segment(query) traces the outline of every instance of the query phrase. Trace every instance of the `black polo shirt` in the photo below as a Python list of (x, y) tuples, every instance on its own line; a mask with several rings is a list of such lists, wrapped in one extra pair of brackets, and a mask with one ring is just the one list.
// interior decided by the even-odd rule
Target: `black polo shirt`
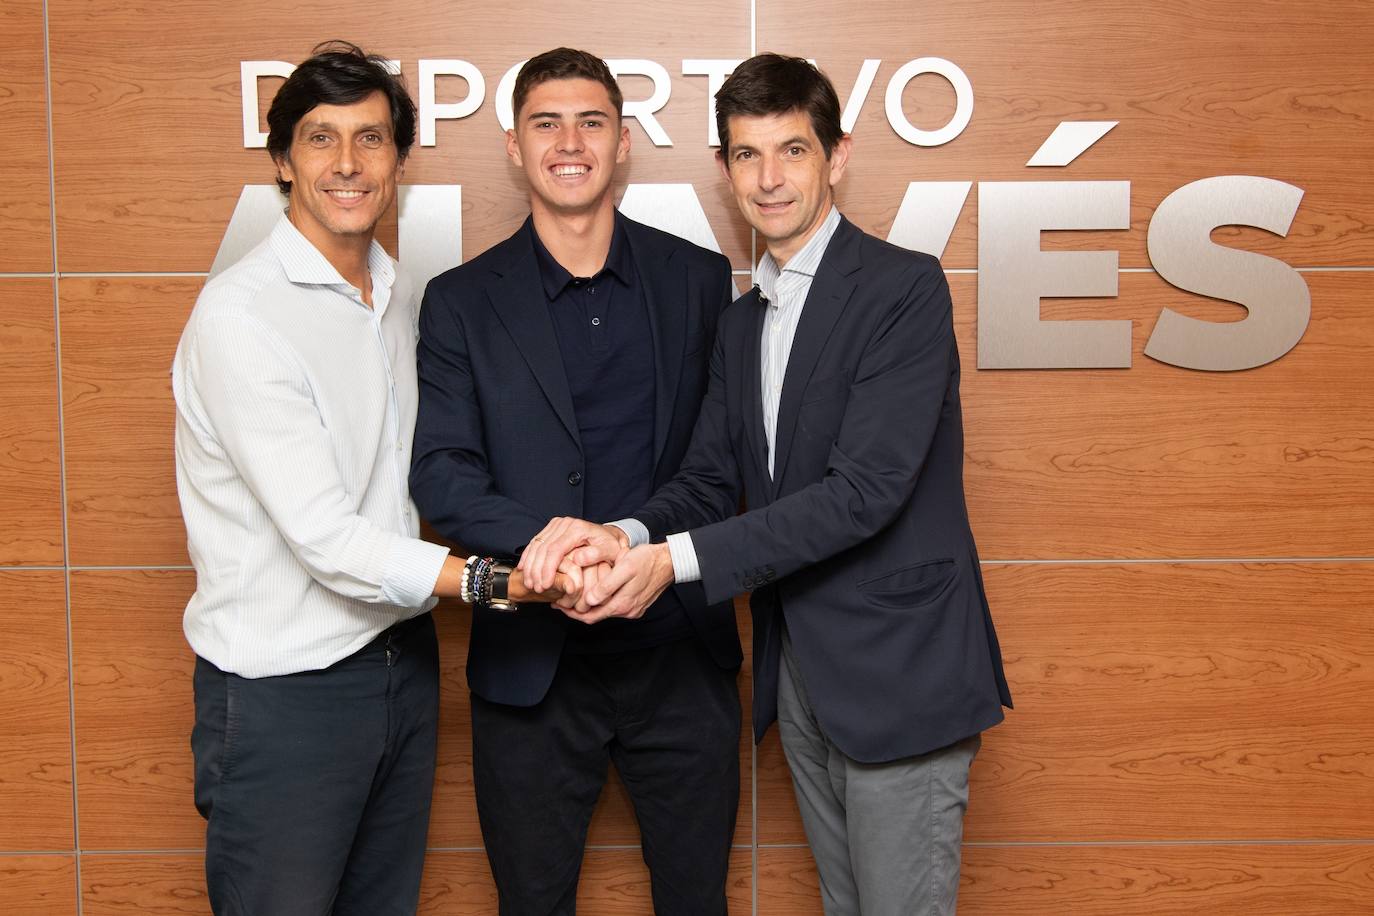
[[(604, 266), (592, 277), (575, 277), (551, 256), (534, 231), (532, 219), (528, 224), (551, 319), (554, 326), (574, 408), (583, 457), (584, 514), (589, 520), (603, 522), (631, 516), (653, 493), (655, 413), (655, 372), (653, 342), (647, 305), (621, 216), (617, 211), (611, 245)], [(570, 620), (567, 649), (574, 652), (615, 652), (658, 645), (690, 636), (693, 631), (679, 600), (670, 590), (637, 620), (611, 619), (587, 627)]]

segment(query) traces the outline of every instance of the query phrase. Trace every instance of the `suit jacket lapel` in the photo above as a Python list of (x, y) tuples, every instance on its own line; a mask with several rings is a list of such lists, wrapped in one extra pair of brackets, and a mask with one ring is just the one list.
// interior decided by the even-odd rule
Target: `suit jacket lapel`
[(774, 442), (774, 487), (778, 486), (783, 477), (804, 391), (823, 350), (856, 285), (852, 275), (860, 266), (858, 249), (861, 233), (846, 220), (842, 220), (823, 255), (805, 302), (791, 349), (784, 378)]
[(655, 387), (654, 464), (656, 468), (666, 444), (679, 384), (686, 341), (687, 283), (685, 262), (674, 257), (675, 249), (656, 245), (651, 235), (640, 231), (638, 224), (625, 218), (625, 227), (640, 286), (643, 291), (651, 330), (654, 358)]
[(489, 301), (498, 318), (506, 328), (557, 415), (580, 448), (580, 439), (572, 401), (553, 323), (549, 313), (531, 237), (532, 226), (527, 218), (526, 225), (506, 242), (508, 257), (494, 265), (495, 281), (487, 290)]
[(761, 397), (761, 336), (766, 306), (759, 304), (760, 292), (756, 285), (741, 298), (747, 303), (740, 306), (748, 317), (748, 332), (744, 338), (743, 371), (740, 377), (746, 381), (743, 393), (742, 415), (748, 442), (760, 470), (761, 479), (768, 482), (770, 489), (773, 485), (768, 475), (767, 442), (763, 417)]

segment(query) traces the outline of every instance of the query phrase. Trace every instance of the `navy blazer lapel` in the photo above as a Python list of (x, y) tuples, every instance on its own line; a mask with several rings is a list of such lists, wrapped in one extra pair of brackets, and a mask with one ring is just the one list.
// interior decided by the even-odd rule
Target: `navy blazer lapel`
[(774, 482), (775, 488), (783, 477), (804, 391), (823, 350), (856, 285), (852, 275), (860, 266), (859, 245), (862, 235), (851, 223), (842, 219), (821, 260), (806, 299), (793, 342), (785, 372), (774, 439)]
[(687, 283), (685, 262), (674, 257), (674, 247), (657, 245), (649, 233), (640, 231), (639, 224), (624, 217), (618, 217), (623, 219), (640, 286), (643, 291), (651, 330), (654, 358), (655, 388), (654, 462), (656, 468), (667, 441), (679, 384), (686, 341)]
[(742, 415), (748, 443), (753, 452), (763, 480), (772, 485), (768, 472), (768, 453), (761, 398), (761, 336), (766, 306), (760, 303), (761, 291), (756, 285), (741, 297), (742, 303), (735, 307), (744, 309), (745, 322), (748, 333), (744, 336), (743, 369), (741, 376), (745, 384), (745, 389), (742, 393)]
[(523, 228), (506, 242), (508, 257), (493, 265), (494, 282), (486, 288), (489, 301), (495, 313), (506, 329), (556, 413), (580, 449), (580, 438), (570, 391), (553, 323), (548, 308), (531, 237), (532, 226), (528, 218)]

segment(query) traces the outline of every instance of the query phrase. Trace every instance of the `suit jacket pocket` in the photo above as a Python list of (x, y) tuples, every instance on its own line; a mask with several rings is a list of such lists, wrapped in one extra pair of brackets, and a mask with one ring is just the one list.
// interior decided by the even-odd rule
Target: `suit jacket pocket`
[(931, 602), (944, 592), (957, 576), (957, 566), (953, 559), (935, 559), (921, 562), (861, 581), (857, 587), (871, 602), (886, 606), (911, 608)]

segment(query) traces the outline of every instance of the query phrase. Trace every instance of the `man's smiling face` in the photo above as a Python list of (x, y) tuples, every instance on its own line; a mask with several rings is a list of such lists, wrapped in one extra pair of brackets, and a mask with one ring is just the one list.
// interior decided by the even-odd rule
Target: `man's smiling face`
[(629, 134), (603, 85), (590, 79), (550, 79), (531, 88), (507, 138), (507, 154), (524, 172), (531, 188), (531, 208), (555, 215), (574, 215), (590, 213), (610, 204), (610, 188), (616, 165), (624, 161), (630, 146)]
[(395, 199), (397, 183), (402, 167), (391, 126), (391, 111), (386, 95), (379, 90), (354, 104), (316, 106), (298, 121), (289, 151), (277, 164), (282, 178), (291, 182), (289, 212), (292, 223), (321, 250), (329, 250), (332, 236), (368, 236)]

